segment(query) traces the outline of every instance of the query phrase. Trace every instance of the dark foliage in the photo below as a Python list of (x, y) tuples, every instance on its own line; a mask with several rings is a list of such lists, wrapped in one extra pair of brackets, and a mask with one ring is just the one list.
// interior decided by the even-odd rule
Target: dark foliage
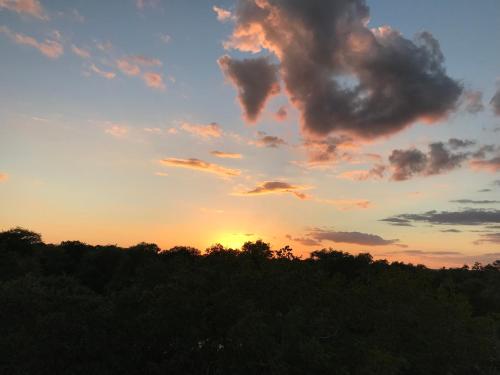
[(67, 241), (57, 245), (44, 244), (38, 234), (17, 228), (0, 233), (0, 374), (189, 374), (325, 374), (486, 375), (500, 374), (500, 262), (485, 266), (477, 264), (472, 268), (432, 270), (422, 266), (374, 261), (369, 254), (351, 255), (330, 249), (313, 252), (308, 259), (297, 259), (289, 246), (273, 252), (265, 241), (247, 242), (240, 251), (216, 245), (202, 254), (194, 248), (178, 247), (163, 252), (154, 244), (141, 243), (127, 249), (111, 246), (92, 246), (76, 241)]

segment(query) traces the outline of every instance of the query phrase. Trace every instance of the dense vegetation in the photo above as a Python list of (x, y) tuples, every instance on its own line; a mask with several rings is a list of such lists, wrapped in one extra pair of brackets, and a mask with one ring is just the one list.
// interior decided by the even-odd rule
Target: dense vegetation
[(288, 247), (273, 252), (265, 242), (246, 243), (241, 250), (226, 249), (218, 244), (202, 254), (196, 249), (181, 246), (162, 252), (156, 245), (144, 243), (125, 249), (114, 246), (92, 246), (76, 241), (63, 242), (58, 245), (44, 244), (38, 234), (17, 228), (0, 233), (0, 374), (6, 374), (377, 374), (438, 374), (447, 375), (500, 374), (500, 262), (471, 268), (431, 270), (424, 267), (373, 260), (369, 254), (352, 255), (332, 250), (315, 251), (308, 259), (296, 259)]

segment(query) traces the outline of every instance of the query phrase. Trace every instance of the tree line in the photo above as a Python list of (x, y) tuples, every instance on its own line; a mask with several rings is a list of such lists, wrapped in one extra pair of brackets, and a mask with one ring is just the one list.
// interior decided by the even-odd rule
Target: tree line
[(229, 249), (218, 244), (202, 252), (192, 247), (176, 247), (163, 251), (156, 244), (143, 243), (127, 248), (115, 246), (92, 246), (75, 240), (46, 245), (39, 234), (20, 228), (0, 232), (0, 374), (194, 374), (324, 374), (353, 375), (383, 374), (428, 375), (500, 375), (500, 262), (472, 267), (432, 270), (424, 266), (375, 260), (367, 253), (356, 255), (330, 249), (314, 250), (307, 259), (297, 258), (289, 246), (274, 251), (264, 241), (248, 242), (239, 249)]

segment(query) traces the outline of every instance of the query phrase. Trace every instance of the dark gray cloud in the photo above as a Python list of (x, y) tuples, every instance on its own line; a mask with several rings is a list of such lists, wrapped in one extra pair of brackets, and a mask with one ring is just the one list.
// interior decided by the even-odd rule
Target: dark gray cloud
[(241, 0), (235, 14), (236, 25), (232, 37), (224, 46), (250, 52), (257, 52), (264, 48), (274, 53), (280, 62), (281, 73), (291, 100), (301, 113), (302, 128), (310, 134), (323, 135), (336, 131), (367, 139), (388, 135), (399, 131), (419, 120), (434, 122), (446, 117), (450, 111), (454, 110), (462, 93), (461, 85), (446, 74), (443, 55), (438, 42), (429, 32), (421, 32), (412, 40), (404, 38), (399, 32), (387, 26), (372, 29), (368, 27), (369, 9), (364, 0), (310, 0), (306, 1), (260, 0)]
[(439, 212), (434, 210), (419, 214), (402, 214), (380, 220), (395, 225), (401, 225), (400, 223), (411, 225), (411, 224), (420, 222), (438, 225), (478, 225), (495, 224), (500, 223), (500, 210), (494, 209), (476, 209), (469, 208), (459, 211), (443, 211)]
[(441, 230), (441, 232), (446, 233), (459, 233), (463, 232), (461, 230), (453, 229), (448, 229), (444, 230)]
[(472, 140), (464, 139), (465, 140), (454, 138), (450, 138), (448, 141), (448, 145), (453, 149), (466, 148), (472, 146), (473, 146), (477, 143), (476, 142)]
[(381, 237), (377, 235), (364, 233), (360, 232), (346, 232), (329, 230), (315, 229), (308, 234), (308, 237), (313, 239), (319, 242), (325, 241), (329, 241), (337, 243), (348, 243), (362, 245), (373, 246), (395, 245), (400, 241), (398, 239), (394, 239), (388, 240)]
[(246, 119), (251, 122), (256, 121), (270, 96), (279, 93), (278, 67), (265, 57), (251, 59), (235, 60), (226, 55), (217, 60), (225, 76), (238, 88), (238, 97), (245, 114)]
[(496, 200), (479, 200), (463, 199), (459, 199), (457, 200), (451, 200), (449, 201), (453, 203), (466, 204), (495, 204), (500, 203), (500, 201)]
[(389, 161), (393, 169), (392, 179), (398, 181), (406, 180), (416, 175), (423, 173), (427, 167), (428, 161), (428, 156), (419, 150), (414, 148), (407, 150), (393, 150), (389, 158)]
[(304, 145), (307, 150), (309, 163), (316, 164), (323, 164), (337, 161), (343, 157), (345, 153), (339, 149), (344, 145), (352, 144), (352, 138), (347, 136), (341, 136), (335, 137), (331, 136), (321, 139), (307, 139), (304, 141)]
[(490, 103), (494, 112), (496, 116), (500, 116), (500, 88), (499, 88), (494, 95), (491, 100)]
[[(417, 175), (422, 175), (426, 176), (444, 173), (460, 167), (462, 164), (470, 155), (469, 153), (459, 152), (451, 152), (443, 142), (430, 143), (427, 154), (415, 148), (404, 150), (393, 150), (389, 158), (389, 162), (393, 170), (392, 179), (398, 181), (407, 180)], [(449, 143), (451, 147), (458, 148), (467, 147), (465, 146), (469, 141), (464, 141), (456, 139), (450, 139)]]
[(286, 145), (286, 143), (283, 139), (276, 136), (272, 136), (265, 133), (266, 132), (260, 132), (259, 130), (257, 140), (253, 142), (256, 146), (261, 147), (277, 148), (277, 147), (281, 146)]

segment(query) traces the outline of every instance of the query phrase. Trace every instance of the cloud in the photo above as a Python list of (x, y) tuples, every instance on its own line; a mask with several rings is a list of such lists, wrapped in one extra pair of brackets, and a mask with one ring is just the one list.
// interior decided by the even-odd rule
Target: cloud
[(136, 76), (140, 74), (141, 73), (141, 69), (138, 65), (134, 64), (127, 59), (125, 58), (121, 58), (123, 59), (118, 59), (116, 62), (118, 69), (123, 73), (130, 76)]
[(290, 184), (290, 183), (279, 181), (267, 181), (260, 184), (256, 187), (250, 190), (234, 194), (241, 196), (263, 195), (272, 194), (279, 194), (288, 193), (293, 195), (302, 200), (309, 198), (309, 196), (300, 191), (308, 189), (311, 187)]
[(162, 91), (166, 89), (166, 87), (164, 83), (162, 75), (158, 73), (151, 72), (148, 72), (144, 73), (143, 78), (147, 86), (151, 88), (157, 89)]
[(107, 79), (114, 79), (116, 76), (117, 75), (113, 72), (109, 71), (105, 71), (99, 68), (94, 64), (92, 63), (89, 68), (90, 68), (91, 71), (100, 76)]
[(434, 210), (419, 214), (403, 214), (397, 215), (380, 220), (394, 225), (405, 226), (410, 226), (414, 223), (421, 222), (436, 225), (478, 225), (495, 224), (500, 223), (500, 210), (492, 209), (475, 209), (469, 208), (459, 211), (443, 211), (439, 212)]
[(304, 246), (321, 246), (321, 242), (311, 238), (304, 237), (300, 237), (292, 238), (292, 236), (288, 235), (287, 237), (288, 239), (299, 243), (300, 244)]
[(336, 176), (337, 178), (350, 180), (357, 181), (363, 181), (377, 179), (382, 179), (387, 168), (381, 164), (377, 164), (369, 170), (355, 170), (347, 171), (343, 172)]
[(496, 172), (500, 171), (500, 155), (499, 155), (490, 159), (484, 160), (472, 160), (471, 159), (470, 164), (473, 169), (479, 170), (483, 170), (491, 172)]
[(219, 138), (223, 135), (223, 131), (220, 125), (214, 122), (207, 124), (196, 124), (185, 122), (181, 125), (181, 129), (192, 134), (206, 139), (211, 138)]
[(238, 90), (238, 98), (243, 109), (246, 120), (250, 122), (255, 122), (262, 111), (268, 99), (272, 96), (278, 94), (280, 89), (278, 79), (278, 69), (276, 65), (271, 63), (269, 59), (264, 57), (251, 59), (246, 59), (239, 61), (225, 55), (218, 60), (219, 65), (224, 74), (233, 84)]
[(106, 133), (113, 136), (114, 137), (119, 138), (123, 137), (128, 133), (128, 129), (124, 126), (118, 124), (114, 124), (112, 125), (106, 129), (105, 128), (105, 133)]
[(496, 244), (500, 244), (500, 233), (486, 233), (480, 235), (480, 239), (477, 240), (473, 243), (477, 244), (490, 243)]
[(91, 57), (91, 55), (90, 51), (84, 48), (80, 48), (73, 44), (72, 43), (71, 48), (72, 52), (76, 55), (80, 57), (80, 58), (87, 59)]
[(162, 172), (155, 172), (155, 175), (160, 177), (164, 177), (168, 176), (168, 173)]
[(239, 153), (233, 153), (220, 151), (214, 150), (216, 151), (212, 151), (211, 154), (219, 158), (242, 159), (242, 155)]
[(455, 138), (450, 138), (448, 141), (448, 145), (453, 149), (466, 148), (472, 146), (473, 146), (477, 143), (475, 141), (466, 139), (464, 140), (459, 139)]
[(27, 15), (44, 20), (49, 20), (42, 6), (38, 0), (0, 0), (0, 8), (4, 8), (15, 12), (19, 14)]
[(172, 158), (168, 158), (160, 161), (160, 163), (166, 166), (183, 168), (192, 169), (209, 173), (212, 173), (224, 177), (231, 177), (238, 176), (241, 174), (241, 170), (228, 168), (215, 164), (206, 162), (195, 158), (187, 159)]
[(453, 203), (466, 204), (495, 204), (500, 203), (500, 201), (496, 200), (479, 200), (463, 199), (459, 199), (457, 200), (451, 200), (449, 201)]
[[(306, 132), (317, 135), (326, 135), (332, 132), (340, 132), (367, 139), (390, 135), (403, 129), (418, 121), (436, 122), (444, 118), (455, 109), (462, 92), (462, 86), (446, 74), (443, 55), (438, 41), (427, 31), (417, 34), (413, 40), (406, 39), (397, 31), (387, 26), (371, 29), (367, 26), (370, 18), (369, 9), (364, 0), (326, 0), (312, 3), (307, 1), (241, 0), (235, 14), (235, 27), (232, 35), (225, 47), (253, 53), (266, 49), (274, 54), (280, 63), (280, 69), (289, 97), (301, 114), (302, 129)], [(260, 77), (261, 84), (269, 82), (267, 77)], [(238, 62), (227, 57), (233, 65)], [(353, 83), (346, 84), (345, 76)], [(255, 73), (254, 78), (259, 80), (259, 75)], [(238, 87), (247, 86), (240, 83)]]
[(9, 179), (9, 175), (6, 173), (0, 173), (0, 184), (1, 182), (5, 182)]
[(161, 41), (165, 44), (168, 44), (172, 39), (172, 37), (168, 34), (159, 34), (159, 37)]
[(56, 59), (60, 57), (64, 52), (64, 47), (59, 41), (51, 39), (46, 39), (42, 42), (41, 42), (30, 36), (23, 34), (11, 31), (8, 27), (4, 26), (0, 26), (0, 33), (6, 34), (11, 40), (17, 44), (30, 46), (37, 49), (41, 53), (47, 57), (52, 59)]
[(278, 148), (279, 146), (286, 145), (286, 142), (282, 139), (276, 136), (272, 136), (267, 134), (264, 132), (259, 131), (257, 140), (249, 142), (259, 147)]
[(398, 239), (394, 239), (388, 240), (381, 237), (377, 235), (364, 233), (360, 232), (346, 232), (329, 230), (317, 229), (312, 230), (307, 236), (319, 242), (325, 241), (329, 241), (337, 243), (346, 243), (369, 246), (378, 246), (393, 245), (398, 243), (400, 241)]
[(308, 165), (321, 165), (333, 163), (347, 156), (343, 150), (350, 149), (354, 147), (352, 138), (344, 135), (335, 137), (332, 136), (321, 139), (315, 138), (309, 138), (305, 140), (303, 146), (306, 148), (308, 156)]
[(148, 7), (151, 8), (155, 8), (159, 5), (160, 1), (158, 0), (136, 0), (135, 3), (136, 7), (140, 10), (143, 10)]
[[(423, 175), (425, 176), (434, 175), (450, 171), (461, 166), (463, 162), (468, 158), (469, 154), (465, 153), (452, 153), (443, 142), (429, 143), (429, 152), (426, 154), (419, 150), (414, 148), (406, 150), (393, 150), (389, 157), (389, 161), (393, 171), (392, 180), (399, 181), (407, 180), (417, 175)], [(453, 139), (449, 141), (456, 149), (460, 140)], [(465, 144), (467, 141), (461, 141)]]
[(483, 96), (482, 92), (478, 91), (466, 91), (464, 92), (464, 96), (465, 110), (470, 113), (474, 114), (478, 113), (484, 110), (484, 106), (482, 102), (482, 98)]
[(327, 199), (316, 199), (317, 202), (323, 203), (335, 206), (338, 210), (344, 211), (354, 209), (367, 209), (373, 205), (370, 201), (362, 199), (339, 199), (335, 200)]
[(286, 120), (288, 116), (288, 112), (286, 106), (280, 106), (276, 112), (275, 111), (274, 118), (278, 121), (284, 121)]
[(218, 21), (223, 22), (227, 21), (233, 18), (232, 13), (228, 10), (215, 6), (213, 6), (212, 10), (216, 13)]
[(492, 98), (490, 102), (491, 107), (492, 105), (493, 112), (494, 112), (496, 116), (500, 116), (500, 88), (498, 88), (496, 92)]
[(441, 230), (441, 232), (446, 233), (459, 233), (463, 232), (461, 230), (453, 229), (444, 229), (446, 230)]

